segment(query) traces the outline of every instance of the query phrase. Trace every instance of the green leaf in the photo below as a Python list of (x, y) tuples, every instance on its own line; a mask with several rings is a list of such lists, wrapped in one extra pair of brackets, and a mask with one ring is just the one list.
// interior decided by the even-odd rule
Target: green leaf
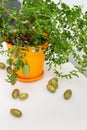
[(15, 59), (16, 58), (19, 56), (19, 46), (14, 46), (12, 50), (12, 55)]
[(4, 27), (3, 26), (3, 20), (0, 16), (0, 28)]
[(14, 73), (10, 75), (7, 75), (8, 79), (5, 80), (13, 85), (17, 82), (17, 79), (18, 77), (16, 73)]
[(4, 45), (0, 44), (0, 48), (4, 47), (2, 46)]
[(28, 76), (29, 72), (30, 72), (30, 68), (28, 64), (24, 64), (22, 68), (22, 69), (24, 76)]

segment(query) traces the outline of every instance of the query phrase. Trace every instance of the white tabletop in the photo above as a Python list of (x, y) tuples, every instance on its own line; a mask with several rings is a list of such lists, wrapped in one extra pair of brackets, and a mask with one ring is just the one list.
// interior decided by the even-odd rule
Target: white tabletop
[[(5, 81), (7, 73), (6, 70), (0, 70), (0, 130), (49, 130), (87, 130), (87, 79), (81, 73), (79, 78), (74, 77), (73, 79), (69, 80), (63, 79), (59, 79), (59, 87), (55, 94), (49, 92), (46, 88), (47, 83), (50, 78), (54, 77), (53, 70), (49, 71), (48, 72), (48, 68), (45, 64), (44, 71), (44, 77), (41, 79), (37, 81), (33, 82), (28, 82), (28, 83), (17, 81), (17, 83), (13, 86), (8, 83)], [(30, 95), (28, 99), (24, 101), (20, 101), (19, 99), (13, 99), (11, 95), (12, 91), (16, 88), (20, 89), (21, 94), (22, 92), (26, 92)], [(21, 118), (17, 118), (13, 116), (9, 112), (11, 108), (16, 108), (21, 110), (23, 114)], [(64, 100), (63, 95), (64, 91), (69, 88), (72, 89), (72, 97), (68, 100)], [(67, 63), (64, 67), (64, 71), (68, 71), (71, 68), (73, 68), (73, 65), (71, 63)], [(6, 58), (0, 56), (0, 61), (1, 61), (5, 62)]]

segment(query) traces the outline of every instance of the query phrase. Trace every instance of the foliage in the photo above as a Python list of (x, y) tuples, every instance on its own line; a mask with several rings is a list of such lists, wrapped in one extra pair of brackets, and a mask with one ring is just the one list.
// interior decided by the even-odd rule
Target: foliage
[[(6, 6), (6, 2), (3, 1), (1, 6), (0, 4), (0, 42), (5, 41), (14, 45), (15, 45), (15, 49), (11, 51), (14, 51), (12, 52), (8, 51), (8, 56), (15, 52), (17, 54), (18, 50), (17, 50), (20, 46), (25, 47), (30, 46), (34, 46), (38, 47), (40, 45), (44, 44), (45, 41), (48, 41), (48, 47), (46, 51), (46, 56), (47, 64), (49, 65), (49, 69), (54, 68), (54, 73), (60, 77), (71, 78), (74, 76), (78, 76), (78, 72), (84, 73), (87, 67), (87, 12), (83, 13), (82, 11), (82, 7), (80, 6), (74, 6), (71, 8), (67, 5), (66, 4), (59, 1), (56, 5), (52, 0), (24, 0), (20, 10), (19, 9), (15, 7), (13, 8)], [(75, 70), (71, 70), (68, 74), (65, 74), (57, 69), (57, 66), (61, 66), (63, 64), (68, 62), (69, 60), (70, 55), (76, 60), (78, 64), (79, 65), (75, 66)], [(23, 66), (23, 61), (22, 59), (24, 56), (17, 55), (18, 59), (16, 63), (15, 64), (10, 57), (10, 63), (11, 61), (10, 65), (12, 65), (16, 66), (15, 72)], [(82, 54), (82, 55), (79, 54), (83, 53)]]

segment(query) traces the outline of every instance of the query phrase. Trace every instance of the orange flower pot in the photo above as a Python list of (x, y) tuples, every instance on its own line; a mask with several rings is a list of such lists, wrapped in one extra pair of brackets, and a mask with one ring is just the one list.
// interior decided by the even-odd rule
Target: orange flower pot
[[(38, 46), (41, 48), (45, 48), (43, 49), (38, 50), (40, 51), (35, 52), (35, 49), (37, 48), (33, 47), (29, 47), (28, 50), (30, 51), (26, 51), (26, 56), (25, 56), (23, 60), (27, 60), (28, 65), (29, 63), (30, 71), (28, 76), (24, 76), (23, 71), (22, 73), (22, 69), (21, 69), (17, 72), (18, 76), (18, 80), (27, 82), (32, 81), (38, 80), (39, 79), (43, 77), (44, 73), (43, 66), (44, 68), (45, 53), (44, 54), (46, 47), (47, 49), (48, 43), (47, 41), (43, 46)], [(7, 43), (7, 48), (13, 49), (12, 48), (14, 47), (12, 45)], [(22, 48), (20, 48), (20, 52), (23, 53), (25, 52)]]

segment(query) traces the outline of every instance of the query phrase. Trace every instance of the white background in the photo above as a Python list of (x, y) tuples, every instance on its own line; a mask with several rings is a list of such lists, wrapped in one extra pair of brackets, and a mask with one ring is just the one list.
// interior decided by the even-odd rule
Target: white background
[[(61, 0), (61, 1), (66, 3), (67, 4), (71, 7), (74, 5), (79, 5), (83, 6), (83, 11), (86, 11), (87, 9), (87, 0)], [(58, 2), (60, 0), (54, 0), (52, 1)], [(21, 2), (24, 0), (17, 0)]]
[[(44, 71), (45, 75), (42, 79), (35, 82), (27, 83), (22, 82), (18, 81), (16, 85), (13, 86), (8, 83), (5, 81), (6, 77), (6, 71), (0, 70), (0, 130), (87, 130), (87, 79), (82, 75), (81, 74), (79, 78), (74, 78), (70, 80), (60, 79), (58, 80), (59, 87), (55, 94), (48, 92), (46, 88), (46, 84), (47, 84), (49, 79), (53, 77), (54, 75), (52, 70), (48, 72), (47, 70), (47, 66), (45, 66)], [(11, 95), (12, 91), (16, 88), (20, 89), (21, 94), (22, 92), (26, 92), (29, 94), (29, 98), (23, 102), (18, 99), (14, 100)], [(10, 113), (10, 108), (16, 108), (20, 109), (23, 113), (23, 115), (21, 118), (17, 118), (13, 117)], [(72, 89), (72, 95), (71, 99), (67, 101), (63, 99), (63, 94), (66, 89)], [(72, 4), (86, 4), (85, 0), (84, 1), (78, 0), (62, 0), (72, 6)], [(70, 63), (64, 67), (64, 72), (72, 68), (73, 68), (72, 64)], [(4, 62), (6, 61), (6, 57), (1, 57), (0, 55), (0, 61)], [(86, 6), (84, 6), (84, 11), (86, 8)]]
[[(55, 76), (54, 75), (52, 70), (48, 72), (47, 67), (46, 65), (44, 68), (44, 77), (38, 81), (26, 83), (24, 82), (17, 81), (17, 83), (13, 86), (5, 81), (6, 77), (6, 73), (7, 74), (5, 70), (0, 70), (0, 130), (87, 130), (87, 79), (82, 75), (81, 74), (79, 78), (74, 78), (70, 80), (61, 79), (60, 78), (58, 82), (59, 86), (55, 94), (49, 92), (46, 88), (49, 79), (50, 79)], [(13, 99), (11, 94), (14, 89), (19, 89), (22, 94), (22, 92), (26, 92), (30, 95), (28, 99), (24, 101), (20, 101), (19, 99)], [(12, 108), (16, 108), (21, 110), (23, 114), (22, 117), (18, 118), (14, 117), (10, 114), (10, 109)], [(71, 99), (67, 100), (64, 100), (63, 95), (63, 94), (66, 89), (71, 89), (72, 91), (72, 95)], [(63, 71), (65, 72), (73, 68), (73, 64), (69, 63), (64, 66), (64, 70)], [(0, 55), (0, 61), (4, 62), (6, 61), (6, 57), (1, 57)]]
[[(66, 3), (67, 4), (71, 7), (74, 5), (79, 5), (83, 6), (83, 11), (86, 11), (87, 9), (87, 0), (61, 0), (61, 1)], [(58, 2), (58, 0), (53, 0), (56, 2)]]

